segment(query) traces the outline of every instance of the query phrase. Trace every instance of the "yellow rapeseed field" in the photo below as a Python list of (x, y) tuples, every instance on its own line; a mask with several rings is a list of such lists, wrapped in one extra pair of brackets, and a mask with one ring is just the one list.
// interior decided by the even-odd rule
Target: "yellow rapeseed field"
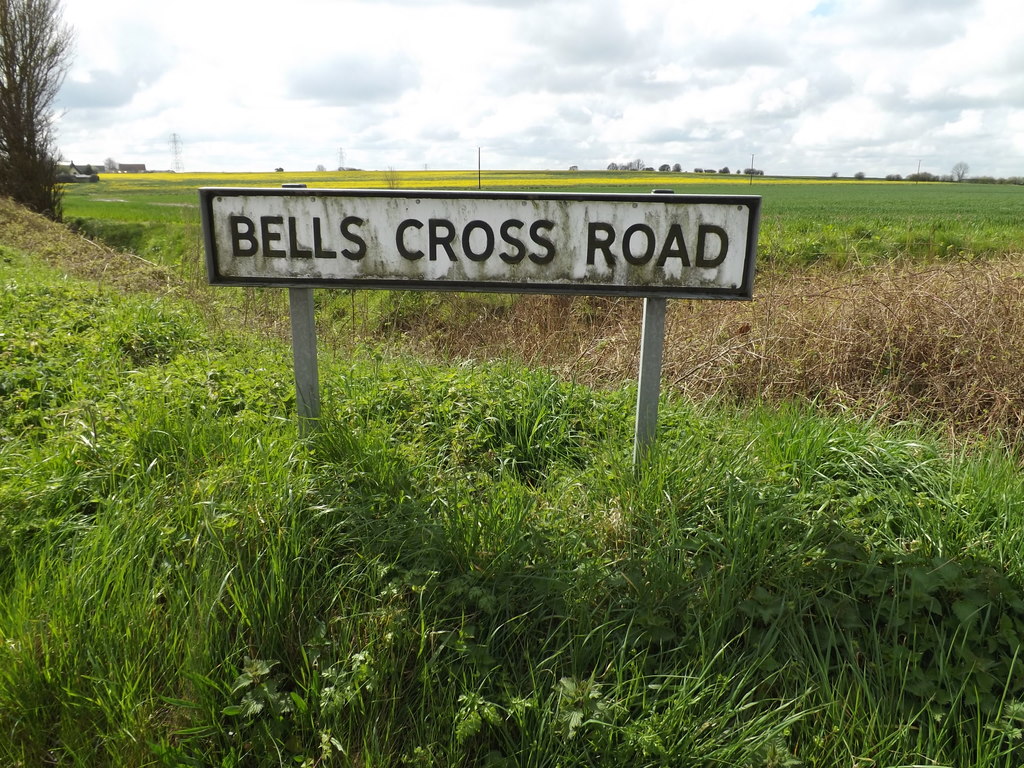
[[(260, 186), (275, 187), (289, 183), (304, 183), (313, 188), (355, 188), (458, 189), (470, 190), (479, 188), (512, 190), (577, 189), (599, 191), (603, 189), (628, 187), (643, 188), (669, 187), (674, 184), (704, 184), (750, 186), (751, 178), (743, 175), (651, 172), (565, 171), (522, 171), (488, 170), (478, 175), (476, 170), (454, 171), (351, 171), (235, 173), (190, 173), (100, 174), (103, 185), (108, 192), (207, 187), (245, 187)], [(775, 184), (821, 183), (821, 180), (754, 177), (756, 185)]]

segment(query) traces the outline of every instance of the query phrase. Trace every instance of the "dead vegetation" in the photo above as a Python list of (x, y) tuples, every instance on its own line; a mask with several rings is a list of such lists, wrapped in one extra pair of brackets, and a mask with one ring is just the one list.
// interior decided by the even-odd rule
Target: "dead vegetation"
[(84, 279), (93, 280), (121, 290), (167, 292), (181, 283), (171, 271), (132, 254), (117, 251), (76, 234), (63, 225), (54, 222), (40, 215), (33, 214), (0, 195), (0, 244), (37, 256), (55, 268)]
[[(1015, 444), (1024, 438), (1024, 256), (1015, 253), (1000, 259), (912, 266), (886, 264), (839, 271), (826, 269), (758, 275), (753, 302), (669, 301), (664, 374), (665, 388), (691, 398), (770, 402), (796, 399), (896, 420), (925, 419), (945, 427), (952, 436), (998, 435)], [(321, 318), (345, 328), (324, 328), (323, 344), (343, 345), (370, 334), (373, 341), (392, 340), (427, 356), (448, 360), (511, 357), (558, 370), (567, 377), (596, 386), (615, 385), (635, 379), (642, 301), (596, 297), (522, 296), (504, 302), (448, 293), (412, 314), (414, 322), (377, 325)], [(125, 290), (178, 291), (183, 282), (168, 270), (135, 257), (110, 250), (0, 199), (0, 244), (36, 254), (57, 268)], [(286, 311), (274, 291), (263, 301), (250, 290), (240, 304), (248, 326), (286, 333)], [(186, 291), (195, 298), (210, 290), (192, 280)]]
[[(882, 265), (848, 270), (759, 275), (754, 302), (669, 301), (664, 370), (665, 388), (692, 398), (767, 402), (796, 399), (896, 420), (923, 419), (938, 423), (956, 437), (990, 433), (1018, 443), (1024, 436), (1024, 260), (1018, 255), (1000, 260), (921, 266)], [(466, 310), (460, 323), (428, 328), (422, 320), (406, 333), (434, 355), (477, 359), (512, 355), (594, 385), (612, 385), (636, 377), (642, 302), (635, 299), (521, 297), (506, 308)]]

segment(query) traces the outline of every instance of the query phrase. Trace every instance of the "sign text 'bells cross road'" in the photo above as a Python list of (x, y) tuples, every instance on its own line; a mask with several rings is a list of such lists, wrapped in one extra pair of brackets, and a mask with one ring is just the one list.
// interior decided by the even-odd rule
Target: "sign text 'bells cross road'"
[(423, 191), (284, 189), (210, 189), (200, 191), (210, 282), (225, 285), (269, 285), (625, 295), (742, 299), (751, 297), (760, 197), (747, 196), (482, 193)]

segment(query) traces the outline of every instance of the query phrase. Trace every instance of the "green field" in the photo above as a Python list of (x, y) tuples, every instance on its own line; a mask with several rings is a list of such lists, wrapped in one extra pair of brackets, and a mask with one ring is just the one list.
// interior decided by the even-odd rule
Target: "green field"
[[(999, 255), (1024, 251), (1024, 239), (1019, 222), (1024, 203), (1024, 186), (966, 184), (784, 179), (704, 176), (691, 174), (604, 172), (485, 172), (478, 181), (484, 189), (559, 192), (649, 192), (655, 188), (669, 188), (680, 194), (757, 194), (764, 198), (759, 257), (764, 265), (799, 266), (822, 262), (839, 265), (887, 260), (926, 260)], [(89, 232), (166, 261), (181, 258), (184, 249), (195, 246), (198, 227), (196, 190), (203, 186), (267, 186), (303, 182), (311, 187), (441, 189), (477, 189), (476, 172), (406, 172), (377, 172), (234, 174), (176, 174), (102, 175), (100, 184), (69, 185), (65, 203), (65, 217)]]

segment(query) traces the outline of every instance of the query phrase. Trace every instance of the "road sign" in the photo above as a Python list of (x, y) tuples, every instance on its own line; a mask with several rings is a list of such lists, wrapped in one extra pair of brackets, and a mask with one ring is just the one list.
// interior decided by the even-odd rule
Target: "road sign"
[(751, 299), (760, 204), (760, 196), (577, 194), (365, 190), (203, 188), (200, 197), (209, 281), (213, 284), (591, 294), (730, 299)]

